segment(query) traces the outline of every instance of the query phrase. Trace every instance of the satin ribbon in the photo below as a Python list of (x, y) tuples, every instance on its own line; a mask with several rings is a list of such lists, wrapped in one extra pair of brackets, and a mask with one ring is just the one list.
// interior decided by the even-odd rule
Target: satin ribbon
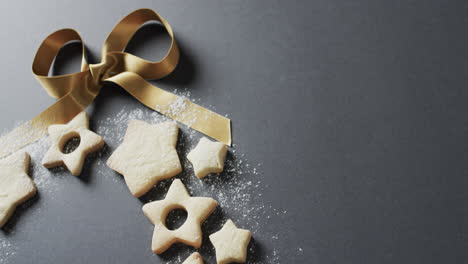
[[(66, 123), (92, 103), (101, 89), (103, 82), (113, 82), (121, 87), (146, 106), (223, 143), (231, 145), (230, 119), (222, 116), (169, 92), (163, 90), (151, 84), (145, 80), (162, 78), (174, 71), (179, 59), (179, 50), (171, 27), (165, 19), (151, 9), (139, 9), (124, 17), (114, 28), (105, 41), (102, 50), (100, 63), (89, 65), (86, 60), (85, 45), (77, 31), (70, 29), (61, 29), (48, 36), (39, 47), (33, 62), (32, 72), (50, 96), (58, 99), (55, 103), (31, 120), (13, 130), (4, 136), (0, 137), (0, 157), (10, 154), (29, 144), (38, 140), (47, 134), (47, 127), (53, 124), (61, 124)], [(159, 62), (148, 61), (123, 51), (133, 36), (143, 24), (150, 21), (156, 21), (162, 24), (171, 38), (171, 45), (165, 57)], [(79, 41), (82, 45), (82, 63), (80, 72), (56, 76), (47, 76), (57, 54), (63, 46), (72, 41)]]

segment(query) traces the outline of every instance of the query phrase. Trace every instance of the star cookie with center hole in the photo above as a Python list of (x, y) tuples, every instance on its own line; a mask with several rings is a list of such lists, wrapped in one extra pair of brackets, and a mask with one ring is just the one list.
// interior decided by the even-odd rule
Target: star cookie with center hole
[(128, 127), (122, 143), (113, 153), (107, 161), (107, 165), (112, 169), (123, 175), (126, 183), (130, 191), (134, 196), (139, 197), (144, 194), (160, 181), (166, 179), (170, 178), (182, 172), (182, 168), (175, 148), (178, 136), (178, 125), (174, 122), (164, 122), (156, 125), (152, 125), (140, 120), (130, 120)]
[(196, 252), (192, 254), (181, 264), (202, 264), (204, 263), (202, 258), (200, 254), (197, 252)]
[[(201, 223), (215, 210), (217, 203), (214, 199), (207, 197), (191, 197), (180, 179), (176, 179), (172, 183), (164, 200), (155, 201), (145, 204), (142, 209), (145, 215), (155, 226), (152, 241), (152, 250), (154, 253), (161, 254), (173, 244), (179, 242), (196, 248), (200, 248), (202, 241), (202, 236)], [(186, 221), (177, 230), (169, 230), (165, 225), (165, 220), (168, 214), (175, 209), (184, 209), (187, 213)]]
[(36, 188), (33, 182), (28, 176), (28, 172), (30, 161), (30, 155), (24, 152), (19, 154), (14, 154), (1, 160), (0, 161), (0, 229), (6, 223), (13, 213), (17, 205), (24, 202), (36, 194)]
[(216, 252), (216, 258), (218, 264), (225, 264), (233, 262), (240, 263), (245, 263), (247, 256), (247, 248), (251, 238), (251, 232), (244, 229), (240, 229), (236, 227), (232, 220), (228, 220), (224, 225), (221, 230), (217, 232), (210, 235), (209, 238), (215, 248)]
[(218, 173), (222, 172), (224, 168), (224, 164), (227, 151), (227, 147), (225, 144), (218, 142), (213, 142), (205, 137), (202, 137), (196, 147), (187, 155), (188, 160), (192, 163), (194, 169), (195, 175), (199, 178), (203, 178), (211, 173)]
[[(87, 155), (98, 150), (104, 146), (104, 142), (101, 136), (98, 135), (89, 129), (89, 120), (87, 114), (83, 111), (74, 117), (71, 121), (66, 124), (52, 125), (48, 127), (48, 132), (52, 141), (52, 145), (43, 158), (42, 163), (46, 168), (51, 168), (60, 166), (64, 166), (70, 171), (72, 175), (77, 176), (81, 174), (82, 168)], [(68, 141), (69, 141), (75, 138), (79, 138), (79, 144), (76, 149), (69, 153), (64, 153), (64, 148)]]

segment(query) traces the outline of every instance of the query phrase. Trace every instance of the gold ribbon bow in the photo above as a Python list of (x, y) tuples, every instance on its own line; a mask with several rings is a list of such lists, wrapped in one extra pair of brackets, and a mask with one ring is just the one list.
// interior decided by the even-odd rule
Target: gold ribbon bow
[[(43, 137), (46, 133), (49, 125), (66, 123), (83, 110), (93, 101), (98, 94), (104, 81), (113, 82), (120, 86), (146, 106), (215, 139), (228, 145), (231, 144), (230, 120), (209, 110), (150, 84), (146, 79), (160, 79), (171, 73), (175, 68), (179, 59), (179, 50), (172, 30), (168, 22), (152, 9), (139, 9), (126, 16), (116, 25), (107, 38), (103, 46), (101, 55), (102, 63), (88, 65), (85, 52), (85, 46), (79, 34), (74, 29), (64, 29), (54, 32), (45, 39), (40, 46), (33, 61), (32, 72), (50, 96), (58, 99), (54, 104), (34, 118), (0, 138), (0, 157), (5, 156)], [(149, 21), (156, 21), (162, 24), (171, 38), (171, 45), (165, 57), (159, 62), (148, 61), (123, 51), (133, 36), (143, 24)], [(80, 72), (56, 76), (48, 76), (49, 71), (56, 56), (62, 47), (71, 41), (78, 41), (82, 43), (82, 63)]]

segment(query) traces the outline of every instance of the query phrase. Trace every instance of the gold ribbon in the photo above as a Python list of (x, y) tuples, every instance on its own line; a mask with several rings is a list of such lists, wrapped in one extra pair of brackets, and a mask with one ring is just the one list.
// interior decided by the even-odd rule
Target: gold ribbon
[[(88, 65), (86, 58), (85, 46), (79, 34), (74, 29), (61, 29), (51, 34), (42, 42), (33, 61), (32, 72), (50, 96), (58, 99), (55, 103), (31, 120), (13, 130), (0, 138), (0, 157), (10, 154), (29, 144), (38, 140), (47, 134), (47, 127), (53, 124), (61, 124), (66, 123), (83, 110), (93, 101), (100, 91), (103, 81), (112, 82), (120, 86), (146, 106), (163, 114), (227, 145), (231, 144), (230, 120), (222, 116), (169, 92), (163, 90), (151, 84), (145, 80), (162, 78), (174, 71), (179, 59), (179, 50), (171, 27), (165, 19), (151, 9), (139, 9), (126, 16), (116, 25), (107, 38), (103, 46), (101, 55), (102, 61), (97, 64)], [(148, 61), (123, 51), (133, 36), (143, 24), (149, 21), (156, 21), (162, 24), (171, 38), (171, 45), (165, 57), (159, 62)], [(80, 72), (56, 76), (48, 76), (49, 71), (56, 56), (62, 47), (71, 41), (79, 41), (82, 45), (82, 63)]]

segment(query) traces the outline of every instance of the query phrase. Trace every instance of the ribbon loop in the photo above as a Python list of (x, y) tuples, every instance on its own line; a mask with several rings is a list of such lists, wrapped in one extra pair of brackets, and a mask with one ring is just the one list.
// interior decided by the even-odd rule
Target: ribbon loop
[[(150, 9), (138, 9), (125, 17), (114, 27), (106, 39), (103, 46), (101, 53), (102, 58), (112, 55), (119, 63), (117, 72), (132, 72), (141, 76), (142, 78), (154, 80), (163, 78), (173, 72), (179, 61), (179, 49), (175, 39), (173, 31), (169, 23), (157, 13)], [(159, 62), (152, 62), (131, 54), (124, 51), (130, 41), (134, 35), (142, 26), (149, 22), (159, 22), (166, 30), (171, 39), (171, 44), (165, 56)]]
[[(32, 69), (33, 73), (49, 95), (59, 100), (33, 119), (0, 138), (0, 158), (16, 151), (22, 147), (39, 139), (46, 134), (48, 125), (65, 123), (72, 119), (75, 115), (84, 110), (96, 97), (105, 81), (113, 82), (120, 86), (146, 106), (228, 145), (231, 144), (230, 120), (227, 118), (161, 89), (145, 80), (163, 78), (172, 72), (176, 68), (179, 58), (179, 50), (171, 27), (167, 21), (154, 11), (150, 9), (139, 9), (124, 17), (113, 29), (107, 38), (102, 49), (102, 61), (96, 64), (88, 65), (86, 58), (86, 51), (84, 43), (78, 32), (72, 29), (63, 29), (50, 34), (40, 45), (33, 61)], [(171, 38), (171, 45), (164, 58), (157, 62), (152, 62), (123, 51), (134, 35), (148, 21), (157, 21), (164, 27)], [(48, 76), (49, 72), (58, 53), (63, 46), (73, 41), (79, 41), (82, 46), (82, 63), (80, 72), (55, 76)], [(173, 107), (177, 105), (180, 109), (174, 111)], [(14, 145), (8, 141), (15, 138)], [(29, 134), (26, 138), (25, 133)]]
[[(60, 98), (71, 92), (71, 90), (78, 88), (84, 84), (80, 82), (87, 73), (88, 65), (86, 61), (86, 53), (84, 44), (78, 32), (72, 29), (61, 29), (49, 35), (41, 44), (37, 52), (33, 61), (32, 70), (37, 80), (38, 80), (49, 95), (55, 98)], [(56, 76), (49, 76), (49, 72), (57, 55), (62, 47), (73, 41), (81, 42), (82, 48), (82, 59), (81, 72)]]

